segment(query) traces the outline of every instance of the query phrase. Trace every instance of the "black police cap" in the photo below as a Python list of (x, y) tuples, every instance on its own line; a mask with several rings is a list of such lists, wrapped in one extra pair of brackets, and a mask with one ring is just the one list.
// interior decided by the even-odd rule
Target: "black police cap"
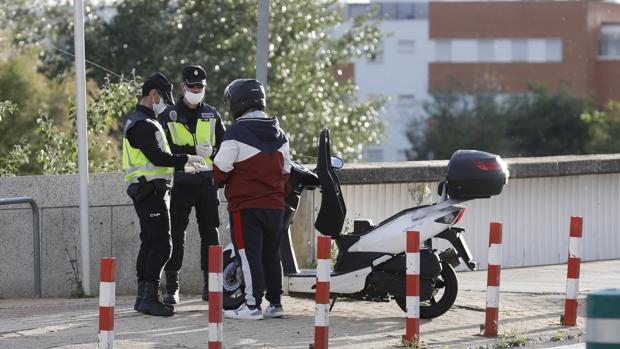
[(206, 73), (203, 67), (199, 65), (189, 65), (183, 68), (182, 77), (183, 81), (187, 84), (199, 84), (206, 85)]
[(154, 89), (164, 98), (164, 102), (169, 105), (174, 105), (172, 93), (173, 86), (167, 78), (163, 74), (159, 73), (155, 73), (149, 77), (145, 80), (142, 86), (142, 96), (147, 96), (150, 91)]

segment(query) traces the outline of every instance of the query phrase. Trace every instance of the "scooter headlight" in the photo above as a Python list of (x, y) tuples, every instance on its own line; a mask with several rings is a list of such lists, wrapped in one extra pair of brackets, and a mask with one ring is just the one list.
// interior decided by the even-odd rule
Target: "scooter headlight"
[(452, 225), (453, 225), (459, 222), (463, 215), (465, 211), (465, 207), (453, 207), (456, 209), (448, 214), (436, 219), (435, 222), (443, 224)]

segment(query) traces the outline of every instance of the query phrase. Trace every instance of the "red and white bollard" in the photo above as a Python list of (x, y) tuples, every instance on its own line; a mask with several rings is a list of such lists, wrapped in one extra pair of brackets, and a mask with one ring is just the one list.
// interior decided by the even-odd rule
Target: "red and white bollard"
[(314, 349), (324, 349), (328, 348), (329, 329), (330, 287), (331, 259), (331, 238), (326, 236), (318, 236), (316, 284), (316, 295), (315, 308), (316, 312), (315, 319), (315, 326)]
[(568, 258), (567, 281), (565, 307), (565, 313), (561, 319), (562, 326), (575, 326), (577, 318), (578, 297), (579, 291), (580, 257), (581, 257), (580, 248), (580, 243), (582, 235), (582, 217), (572, 216), (570, 224), (569, 251)]
[(208, 254), (209, 262), (208, 268), (209, 276), (209, 319), (209, 336), (208, 349), (223, 349), (223, 268), (222, 245), (216, 245), (214, 246), (209, 246)]
[(99, 349), (114, 349), (114, 318), (115, 296), (115, 285), (116, 259), (112, 257), (103, 257), (101, 260), (100, 281), (99, 300), (99, 332), (98, 337)]
[(499, 324), (498, 313), (499, 307), (500, 281), (500, 277), (502, 254), (501, 246), (502, 240), (502, 223), (492, 222), (490, 225), (490, 230), (488, 260), (487, 294), (486, 307), (486, 314), (484, 335), (488, 337), (497, 337)]
[(407, 312), (405, 342), (412, 343), (419, 340), (419, 333), (420, 293), (420, 235), (419, 231), (408, 231), (406, 245), (406, 306)]

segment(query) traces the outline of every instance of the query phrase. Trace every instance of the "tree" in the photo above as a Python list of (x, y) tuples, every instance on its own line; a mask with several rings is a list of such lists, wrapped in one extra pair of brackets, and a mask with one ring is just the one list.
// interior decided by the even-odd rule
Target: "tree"
[[(10, 50), (25, 51), (29, 53), (36, 52), (40, 63), (37, 67), (38, 71), (44, 73), (52, 80), (61, 80), (71, 75), (70, 69), (73, 65), (73, 0), (0, 0), (2, 4), (0, 11), (0, 34), (4, 32), (8, 42), (13, 44)], [(93, 7), (86, 6), (86, 17), (88, 21), (93, 21), (97, 18)], [(92, 27), (86, 26), (86, 32)]]
[[(4, 151), (0, 155), (0, 176), (22, 175), (26, 173), (43, 174), (56, 174), (75, 173), (77, 169), (77, 151), (76, 147), (77, 131), (75, 124), (76, 118), (74, 101), (67, 100), (69, 110), (64, 119), (55, 120), (48, 111), (42, 110), (37, 111), (32, 130), (22, 130), (22, 136), (12, 144), (7, 144)], [(120, 143), (125, 116), (135, 105), (137, 101), (139, 81), (134, 79), (113, 84), (108, 78), (100, 90), (91, 90), (87, 112), (88, 118), (89, 171), (94, 172), (106, 172), (120, 170)], [(19, 113), (16, 103), (8, 100), (0, 102), (0, 127), (4, 127), (5, 122), (15, 125), (15, 114)], [(8, 126), (9, 130), (17, 130)]]
[(509, 107), (511, 118), (510, 125), (505, 136), (513, 139), (513, 155), (522, 156), (535, 156), (581, 154), (585, 154), (589, 136), (588, 124), (581, 118), (582, 114), (595, 110), (595, 103), (589, 99), (572, 97), (564, 87), (551, 94), (544, 86), (534, 85), (530, 87), (534, 95), (511, 99)]
[[(138, 82), (134, 79), (113, 84), (107, 78), (104, 86), (94, 97), (87, 110), (88, 122), (89, 172), (107, 172), (120, 170), (120, 129), (123, 125), (124, 117), (135, 105), (138, 92)], [(71, 114), (71, 128), (60, 128), (51, 121), (46, 113), (42, 113), (37, 121), (40, 136), (44, 141), (44, 146), (37, 154), (37, 160), (43, 167), (43, 174), (60, 174), (77, 172), (77, 151), (76, 144), (77, 134), (75, 110), (74, 105)]]
[[(43, 144), (36, 134), (37, 125), (36, 121), (40, 111), (44, 110), (58, 125), (64, 126), (68, 120), (70, 105), (70, 88), (73, 83), (69, 80), (50, 80), (37, 71), (38, 63), (36, 56), (29, 52), (17, 53), (13, 52), (5, 59), (0, 59), (0, 101), (10, 102), (14, 107), (10, 113), (5, 114), (0, 122), (0, 134), (4, 135), (0, 139), (0, 153), (5, 154), (9, 153), (16, 145), (20, 145), (21, 149), (39, 149)], [(20, 174), (33, 174), (40, 173), (40, 168), (31, 156), (29, 161), (20, 163), (19, 170)]]
[(420, 117), (411, 124), (407, 132), (407, 136), (413, 147), (407, 152), (408, 158), (413, 160), (442, 159), (448, 159), (457, 149), (474, 149), (487, 151), (500, 154), (507, 154), (512, 150), (510, 140), (505, 136), (509, 122), (504, 106), (496, 102), (495, 98), (491, 95), (481, 93), (472, 96), (461, 94), (435, 95), (432, 100), (423, 107), (428, 117)]
[(620, 115), (597, 111), (595, 103), (591, 99), (573, 97), (563, 87), (552, 93), (542, 86), (531, 85), (529, 94), (500, 98), (492, 94), (478, 93), (471, 95), (459, 93), (449, 93), (437, 96), (424, 108), (429, 116), (411, 125), (408, 134), (412, 147), (408, 155), (410, 159), (448, 159), (457, 149), (475, 149), (487, 151), (505, 156), (539, 156), (593, 153), (604, 149), (608, 151), (620, 151), (620, 142), (607, 142), (611, 136), (610, 130), (620, 131)]
[[(30, 154), (30, 148), (28, 144), (23, 145), (19, 144), (15, 144), (12, 148), (5, 152), (0, 153), (0, 176), (15, 176), (18, 174), (19, 168), (28, 162), (28, 158)], [(16, 105), (10, 101), (0, 101), (0, 124), (4, 118), (5, 119), (11, 116), (17, 109)]]
[[(334, 153), (349, 159), (359, 158), (363, 145), (377, 142), (382, 132), (382, 125), (377, 116), (385, 100), (376, 98), (366, 102), (359, 102), (356, 97), (356, 86), (350, 81), (338, 81), (338, 67), (351, 62), (352, 58), (374, 54), (381, 34), (368, 17), (360, 17), (341, 35), (333, 35), (335, 27), (342, 26), (344, 19), (339, 10), (340, 2), (336, 0), (307, 1), (285, 0), (271, 0), (269, 65), (268, 112), (280, 118), (281, 124), (289, 136), (294, 155), (315, 156), (319, 130), (327, 126), (332, 132)], [(175, 82), (179, 80), (182, 67), (190, 63), (204, 65), (208, 75), (207, 102), (225, 111), (222, 101), (222, 93), (228, 82), (241, 77), (253, 77), (255, 72), (257, 1), (240, 0), (172, 1), (168, 0), (125, 0), (116, 7), (116, 15), (109, 21), (97, 17), (98, 9), (90, 9), (86, 32), (86, 57), (124, 75), (135, 72), (136, 76), (145, 76), (160, 70)], [(91, 69), (88, 74), (101, 84), (106, 73), (99, 69)], [(72, 42), (56, 32), (52, 37), (55, 45)], [(55, 52), (48, 52), (48, 56), (65, 56)], [(62, 60), (46, 58), (50, 62)], [(73, 33), (63, 28), (64, 33)]]
[(585, 146), (585, 153), (615, 153), (620, 152), (620, 102), (616, 101), (610, 101), (604, 110), (591, 110), (581, 115), (581, 119), (588, 125), (588, 141)]

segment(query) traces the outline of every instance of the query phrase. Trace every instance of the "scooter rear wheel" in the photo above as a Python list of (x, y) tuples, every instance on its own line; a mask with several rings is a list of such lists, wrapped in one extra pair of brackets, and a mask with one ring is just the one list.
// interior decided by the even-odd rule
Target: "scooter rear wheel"
[(240, 265), (235, 257), (225, 256), (223, 263), (223, 306), (224, 310), (231, 310), (239, 308), (243, 304), (245, 300), (243, 291), (244, 287), (243, 274)]
[[(434, 294), (431, 299), (420, 303), (420, 318), (427, 319), (435, 318), (440, 316), (447, 312), (451, 308), (455, 301), (458, 293), (458, 280), (455, 272), (451, 265), (444, 261), (442, 261), (442, 271), (439, 278), (436, 281)], [(406, 297), (395, 297), (395, 300), (402, 311), (406, 312)], [(439, 299), (435, 298), (436, 294), (440, 292), (444, 292)]]

